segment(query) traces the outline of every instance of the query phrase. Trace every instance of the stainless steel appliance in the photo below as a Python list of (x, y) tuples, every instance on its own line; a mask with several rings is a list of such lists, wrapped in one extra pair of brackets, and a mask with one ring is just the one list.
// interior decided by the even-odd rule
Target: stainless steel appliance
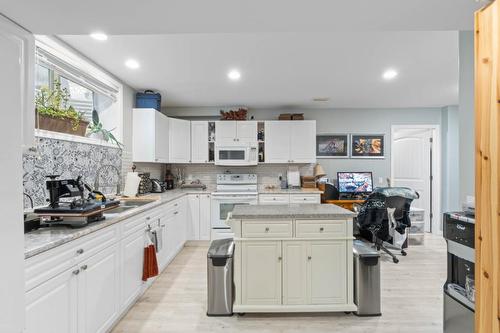
[(231, 316), (233, 312), (233, 263), (234, 243), (232, 239), (221, 239), (212, 241), (207, 256), (207, 316)]
[(217, 174), (217, 181), (216, 192), (212, 192), (212, 197), (211, 240), (216, 239), (233, 237), (230, 228), (226, 223), (229, 213), (233, 210), (236, 205), (255, 205), (258, 203), (257, 180), (257, 175), (253, 174)]
[(234, 144), (230, 143), (225, 143), (216, 145), (215, 150), (215, 165), (232, 166), (242, 166), (257, 165), (258, 161), (258, 143), (254, 142), (242, 143), (239, 142)]
[(161, 193), (166, 191), (166, 187), (164, 182), (162, 182), (158, 179), (151, 179), (152, 188), (151, 191), (153, 193)]
[(443, 327), (444, 333), (469, 333), (474, 332), (474, 321), (475, 301), (474, 278), (475, 260), (474, 237), (474, 231), (475, 219), (463, 213), (444, 213), (444, 234), (447, 244), (448, 259), (447, 266), (447, 280), (444, 286), (444, 314)]

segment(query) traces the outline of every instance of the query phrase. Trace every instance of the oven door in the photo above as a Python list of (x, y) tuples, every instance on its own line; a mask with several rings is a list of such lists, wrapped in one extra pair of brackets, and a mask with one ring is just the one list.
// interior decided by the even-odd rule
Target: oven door
[(257, 147), (250, 145), (248, 146), (216, 146), (215, 151), (215, 164), (218, 165), (228, 166), (249, 165), (257, 165)]
[(232, 212), (236, 205), (256, 205), (258, 201), (257, 195), (236, 195), (228, 195), (212, 194), (212, 216), (211, 223), (213, 229), (227, 229), (231, 228), (226, 224), (228, 213)]

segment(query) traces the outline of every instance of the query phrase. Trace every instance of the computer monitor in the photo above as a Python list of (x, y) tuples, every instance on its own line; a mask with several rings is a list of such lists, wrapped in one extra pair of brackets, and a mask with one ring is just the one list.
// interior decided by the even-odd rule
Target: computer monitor
[(373, 185), (372, 172), (338, 172), (337, 175), (338, 189), (341, 194), (365, 194), (373, 192)]

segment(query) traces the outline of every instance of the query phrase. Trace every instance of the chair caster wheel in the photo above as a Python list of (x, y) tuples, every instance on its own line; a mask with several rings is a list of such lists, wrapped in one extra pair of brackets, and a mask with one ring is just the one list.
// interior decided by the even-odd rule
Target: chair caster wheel
[(350, 315), (352, 312), (347, 311), (343, 312), (347, 315)]
[(246, 313), (237, 313), (238, 318), (239, 317), (242, 317), (246, 315)]
[(395, 258), (393, 258), (393, 262), (397, 264), (398, 262), (399, 264), (399, 259)]
[(403, 250), (401, 252), (402, 257), (403, 256), (407, 256), (407, 252)]

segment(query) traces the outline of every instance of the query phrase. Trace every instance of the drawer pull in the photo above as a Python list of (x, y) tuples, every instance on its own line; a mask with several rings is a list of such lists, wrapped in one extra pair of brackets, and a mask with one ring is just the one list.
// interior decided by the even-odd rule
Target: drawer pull
[(75, 252), (79, 255), (80, 255), (84, 253), (84, 249), (79, 249)]
[(273, 198), (274, 202), (276, 199), (277, 198)]
[(320, 229), (320, 232), (322, 232), (324, 231), (324, 227), (320, 227), (319, 231)]
[(83, 265), (81, 268), (81, 270), (85, 270), (89, 267), (87, 265)]
[(80, 272), (80, 270), (78, 269), (76, 270), (75, 270), (71, 273), (74, 275), (78, 275)]
[(269, 232), (270, 228), (269, 230), (269, 227), (266, 227), (265, 230), (265, 232)]
[(175, 203), (174, 206), (178, 206), (178, 203)]
[(308, 256), (308, 260), (311, 260), (313, 258), (310, 256)]
[(174, 215), (178, 214), (178, 211), (176, 211), (175, 210)]
[(304, 201), (308, 200), (306, 199), (308, 198), (303, 198)]
[(146, 217), (146, 220), (150, 220), (152, 218), (150, 217)]

